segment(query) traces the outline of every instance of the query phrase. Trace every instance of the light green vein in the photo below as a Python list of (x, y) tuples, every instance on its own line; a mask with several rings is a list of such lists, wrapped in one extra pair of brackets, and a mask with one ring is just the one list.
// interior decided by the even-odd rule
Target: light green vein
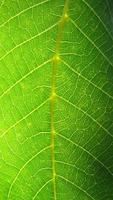
[(72, 106), (79, 110), (87, 116), (93, 121), (101, 128), (111, 137), (113, 138), (113, 135), (104, 127), (95, 119), (88, 113), (76, 105), (73, 104), (73, 103), (61, 96), (57, 95), (57, 97), (58, 97)]
[(4, 26), (12, 20), (17, 17), (26, 12), (27, 12), (27, 11), (39, 6), (44, 4), (45, 3), (49, 2), (51, 0), (45, 0), (45, 1), (35, 4), (21, 11), (15, 15), (11, 17), (6, 21), (4, 23), (0, 24), (0, 28)]
[(62, 62), (72, 71), (80, 77), (91, 84), (92, 85), (99, 90), (108, 97), (113, 100), (113, 96), (112, 96), (101, 88), (91, 81), (85, 77), (85, 76), (78, 72), (74, 69), (66, 62), (62, 59)]
[(49, 98), (47, 99), (42, 103), (39, 105), (26, 115), (20, 119), (6, 130), (0, 135), (0, 139), (1, 138), (6, 135), (9, 131), (15, 127), (20, 123), (27, 118), (32, 114), (35, 112), (48, 102), (50, 99)]
[(21, 168), (15, 177), (10, 186), (8, 193), (8, 199), (9, 199), (12, 189), (16, 181), (21, 173), (30, 162), (31, 162), (39, 155), (50, 148), (50, 146), (48, 146), (44, 148), (37, 153), (28, 160)]
[(107, 172), (112, 176), (113, 176), (112, 172), (111, 172), (107, 166), (96, 157), (90, 152), (86, 149), (73, 141), (69, 139), (63, 135), (62, 135), (58, 133), (56, 134), (58, 135), (69, 142), (76, 146), (82, 150), (84, 151), (82, 152), (85, 152), (90, 156), (96, 161), (105, 169), (106, 169)]
[(85, 39), (86, 37), (88, 41), (97, 49), (107, 62), (113, 67), (113, 64), (108, 58), (101, 50), (91, 39), (87, 36), (84, 32), (73, 20), (73, 19), (70, 18), (71, 23), (82, 33), (83, 36), (84, 34)]
[(39, 69), (44, 66), (50, 62), (51, 62), (51, 59), (50, 59), (46, 61), (32, 70), (30, 71), (18, 80), (12, 85), (7, 89), (0, 95), (0, 99), (2, 99), (2, 97), (10, 92), (10, 90), (11, 90), (22, 81), (33, 73), (38, 69)]
[(83, 0), (81, 1), (84, 2), (85, 6), (86, 4), (87, 6), (98, 19), (101, 23), (110, 37), (112, 40), (113, 42), (113, 38), (108, 29), (100, 17), (97, 13), (90, 5), (87, 1)]
[(86, 193), (84, 194), (90, 198), (90, 199), (95, 200), (88, 192), (76, 184), (74, 183), (70, 180), (60, 175), (57, 175), (58, 177), (64, 180), (72, 185), (84, 193)]

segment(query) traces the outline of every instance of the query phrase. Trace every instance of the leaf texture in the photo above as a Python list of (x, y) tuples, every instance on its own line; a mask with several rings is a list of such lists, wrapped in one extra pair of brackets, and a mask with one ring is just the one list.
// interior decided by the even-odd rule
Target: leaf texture
[(0, 200), (80, 200), (113, 200), (113, 13), (113, 4), (112, 0), (40, 0), (1, 0), (0, 3)]

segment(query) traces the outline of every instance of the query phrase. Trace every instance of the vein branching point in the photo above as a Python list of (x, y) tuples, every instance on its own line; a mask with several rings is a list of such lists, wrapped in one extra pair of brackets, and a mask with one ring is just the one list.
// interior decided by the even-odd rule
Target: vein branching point
[(68, 14), (66, 12), (64, 15), (64, 20), (68, 20), (69, 18)]
[(56, 41), (55, 52), (52, 59), (52, 74), (51, 87), (50, 104), (50, 108), (51, 126), (51, 151), (52, 167), (52, 171), (53, 189), (53, 196), (54, 200), (57, 200), (56, 193), (56, 176), (57, 176), (55, 164), (55, 135), (56, 137), (55, 130), (55, 124), (54, 126), (55, 118), (55, 101), (57, 96), (56, 93), (56, 78), (57, 68), (60, 62), (60, 49), (62, 36), (64, 28), (65, 23), (67, 22), (69, 18), (68, 13), (68, 6), (69, 0), (66, 0), (65, 3), (62, 16), (59, 22), (58, 29), (57, 38), (56, 36)]
[(56, 54), (57, 55), (54, 55), (53, 59), (53, 63), (58, 63), (60, 60), (60, 56)]

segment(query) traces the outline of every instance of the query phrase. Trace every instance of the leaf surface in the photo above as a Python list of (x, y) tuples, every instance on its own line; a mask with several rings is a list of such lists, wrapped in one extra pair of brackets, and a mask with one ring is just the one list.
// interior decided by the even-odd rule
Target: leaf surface
[(0, 200), (65, 200), (113, 200), (113, 13), (113, 4), (111, 0), (58, 0), (1, 0), (0, 3)]

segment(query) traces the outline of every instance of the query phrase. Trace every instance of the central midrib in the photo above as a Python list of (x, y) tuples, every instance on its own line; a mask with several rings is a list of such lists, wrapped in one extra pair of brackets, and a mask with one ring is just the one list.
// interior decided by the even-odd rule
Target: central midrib
[(51, 88), (50, 105), (50, 109), (51, 125), (51, 152), (52, 168), (52, 172), (53, 188), (53, 194), (54, 200), (56, 200), (56, 178), (57, 172), (56, 174), (55, 159), (55, 127), (54, 123), (55, 109), (55, 101), (57, 96), (56, 93), (56, 79), (57, 67), (60, 61), (60, 48), (62, 36), (65, 24), (68, 19), (68, 8), (69, 0), (66, 0), (64, 6), (62, 15), (58, 25), (58, 31), (56, 39), (55, 51), (54, 55), (52, 59), (52, 73)]

